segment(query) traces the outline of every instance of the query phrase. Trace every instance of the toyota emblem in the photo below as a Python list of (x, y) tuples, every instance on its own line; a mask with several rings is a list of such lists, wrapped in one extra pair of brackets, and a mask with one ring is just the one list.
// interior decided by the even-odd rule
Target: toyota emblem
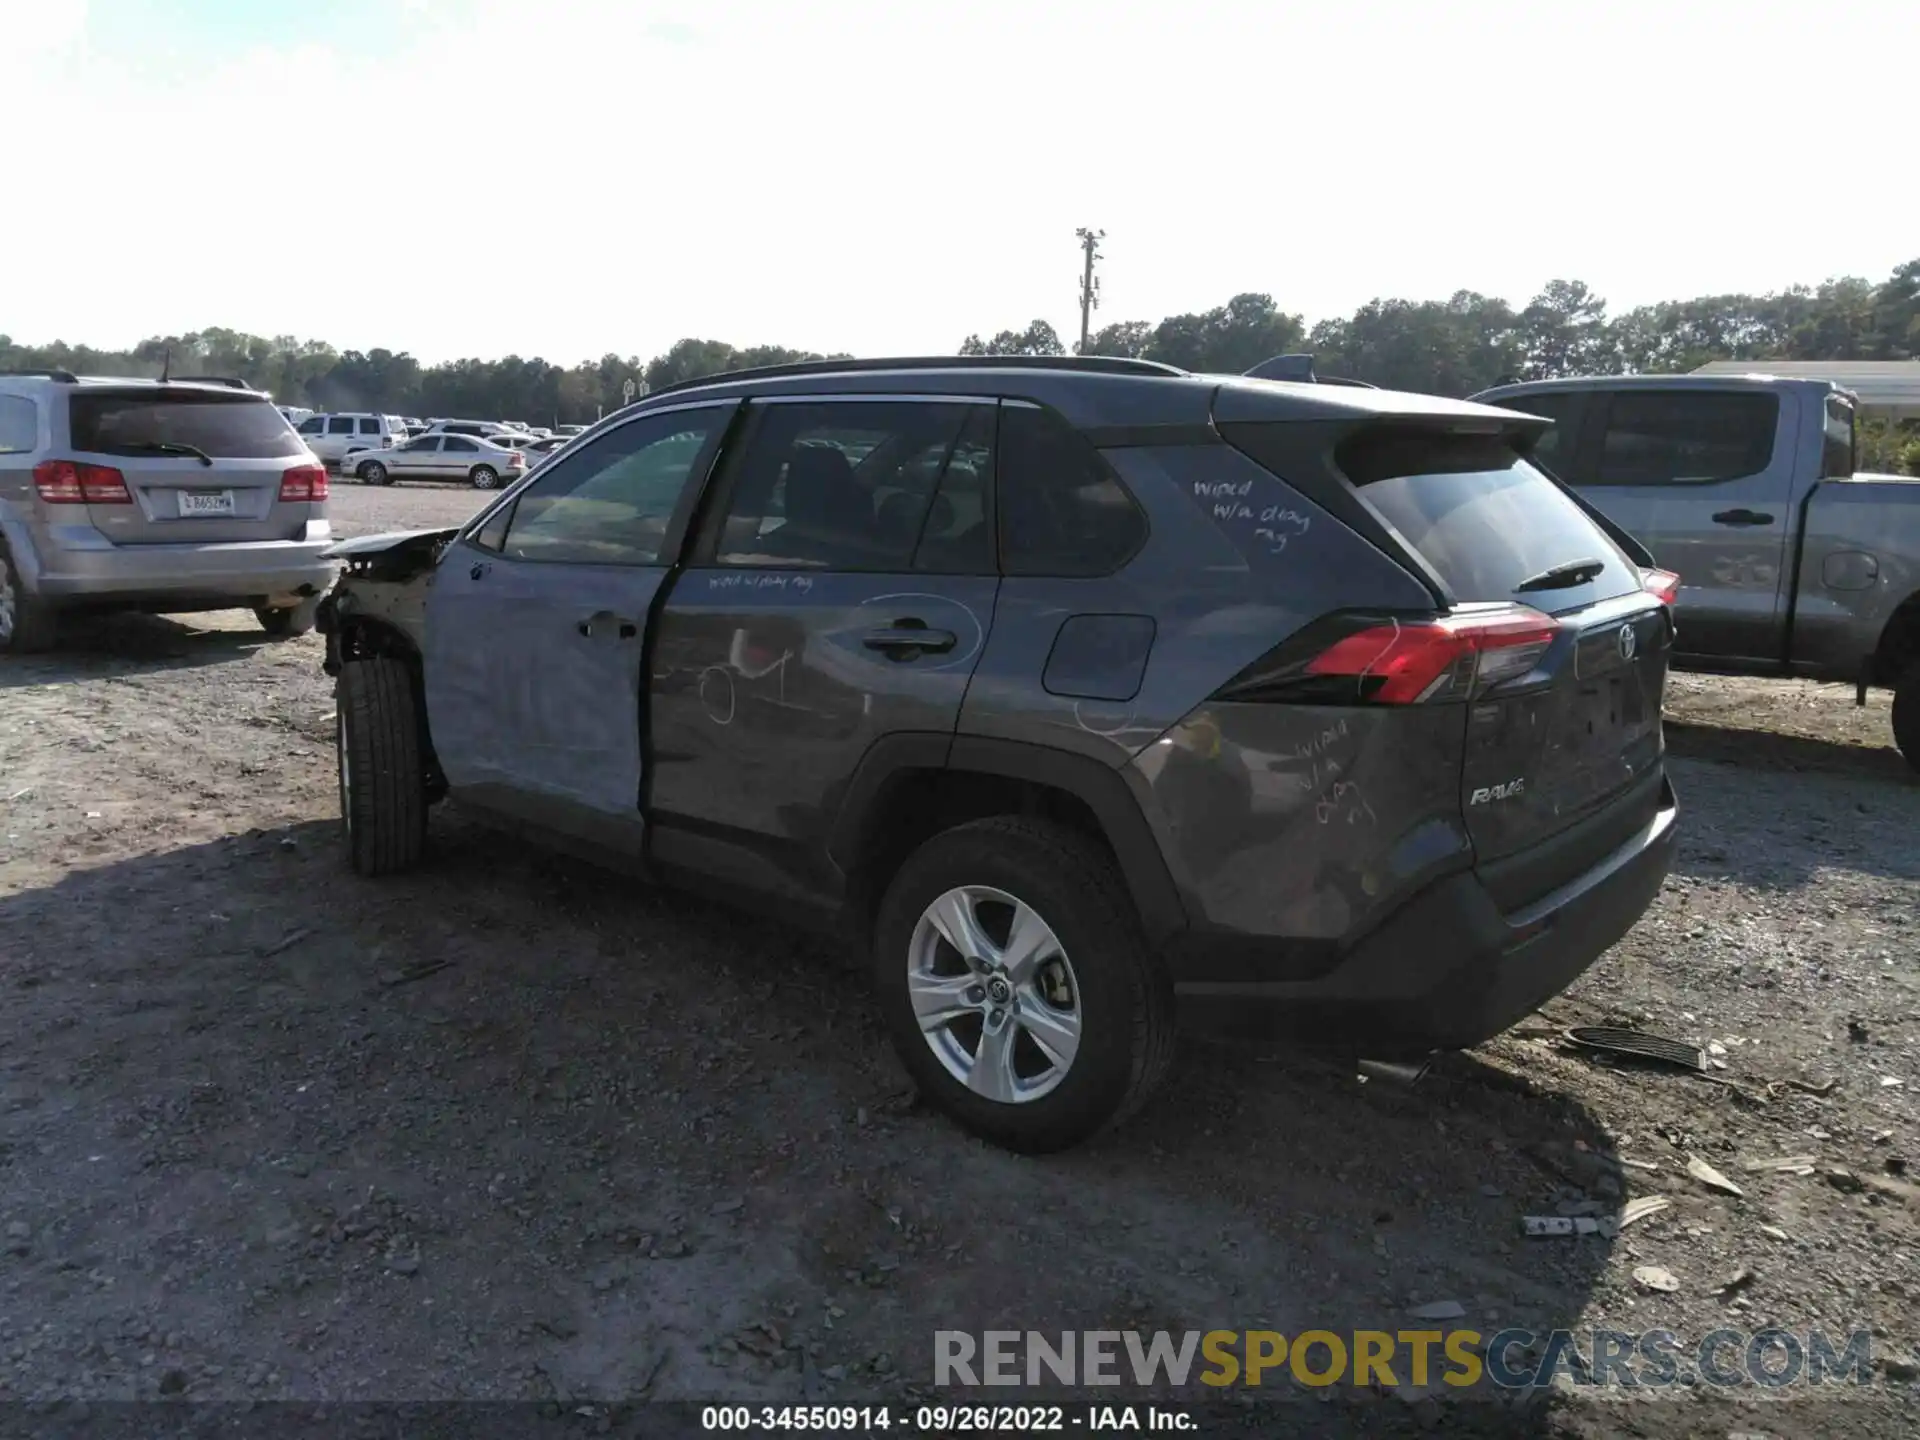
[(1630, 661), (1634, 658), (1637, 648), (1637, 636), (1631, 624), (1620, 627), (1617, 640), (1619, 655), (1623, 661)]

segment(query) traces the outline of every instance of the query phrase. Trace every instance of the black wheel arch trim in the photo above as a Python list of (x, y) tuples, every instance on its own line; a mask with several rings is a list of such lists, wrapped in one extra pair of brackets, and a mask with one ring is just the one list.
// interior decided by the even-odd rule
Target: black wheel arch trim
[(992, 775), (1062, 791), (1083, 802), (1098, 822), (1133, 895), (1150, 940), (1158, 946), (1188, 926), (1188, 914), (1144, 811), (1124, 772), (1083, 755), (1042, 745), (1004, 739), (908, 732), (881, 738), (868, 749), (845, 791), (827, 838), (828, 856), (843, 873), (852, 876), (892, 788), (911, 772), (940, 771)]

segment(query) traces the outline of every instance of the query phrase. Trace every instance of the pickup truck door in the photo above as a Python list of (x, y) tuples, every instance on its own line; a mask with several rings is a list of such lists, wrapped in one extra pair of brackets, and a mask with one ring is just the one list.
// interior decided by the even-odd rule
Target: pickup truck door
[(1725, 660), (1769, 662), (1782, 658), (1784, 610), (1789, 571), (1797, 412), (1790, 396), (1766, 388), (1696, 386), (1624, 387), (1596, 392), (1568, 478), (1591, 503), (1647, 546), (1660, 566), (1680, 574), (1682, 585), (1676, 610), (1676, 653)]
[(426, 605), (424, 672), (429, 727), (437, 758), (453, 794), (617, 853), (638, 854), (641, 846), (646, 630), (662, 585), (672, 571), (690, 511), (735, 404), (729, 401), (650, 412), (603, 433), (527, 484), (447, 548)]

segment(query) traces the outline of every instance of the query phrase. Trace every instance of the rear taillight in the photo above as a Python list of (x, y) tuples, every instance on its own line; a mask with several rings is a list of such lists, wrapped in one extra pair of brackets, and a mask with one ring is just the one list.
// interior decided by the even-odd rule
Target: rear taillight
[(329, 477), (324, 465), (303, 465), (290, 468), (283, 472), (279, 492), (279, 499), (284, 502), (304, 503), (326, 501), (329, 495)]
[(1673, 572), (1656, 569), (1646, 569), (1641, 571), (1643, 587), (1669, 607), (1676, 605), (1682, 578)]
[(62, 460), (41, 462), (33, 471), (34, 484), (41, 500), (50, 504), (132, 504), (131, 497), (121, 472), (116, 468)]
[(1550, 616), (1521, 606), (1491, 615), (1455, 615), (1427, 621), (1395, 621), (1366, 628), (1337, 640), (1305, 665), (1306, 675), (1353, 681), (1356, 699), (1377, 704), (1413, 704), (1449, 694), (1468, 694), (1530, 672), (1551, 645), (1559, 629)]

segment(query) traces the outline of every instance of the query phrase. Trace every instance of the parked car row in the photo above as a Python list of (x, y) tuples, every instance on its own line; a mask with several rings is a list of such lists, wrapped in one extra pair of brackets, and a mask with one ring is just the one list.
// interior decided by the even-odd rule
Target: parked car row
[[(370, 460), (362, 453), (396, 449), (428, 436), (463, 436), (495, 447), (543, 457), (586, 428), (578, 425), (563, 426), (557, 431), (520, 422), (443, 418), (426, 420), (372, 412), (304, 412), (297, 417), (282, 406), (281, 413), (295, 422), (297, 433), (320, 460), (344, 473), (358, 475)], [(372, 459), (383, 484), (393, 478), (456, 473), (471, 476), (475, 471), (490, 467), (496, 482), (505, 468), (492, 460), (461, 471), (437, 460), (428, 465), (416, 459), (395, 464)], [(452, 452), (436, 446), (417, 453), (443, 456)]]

